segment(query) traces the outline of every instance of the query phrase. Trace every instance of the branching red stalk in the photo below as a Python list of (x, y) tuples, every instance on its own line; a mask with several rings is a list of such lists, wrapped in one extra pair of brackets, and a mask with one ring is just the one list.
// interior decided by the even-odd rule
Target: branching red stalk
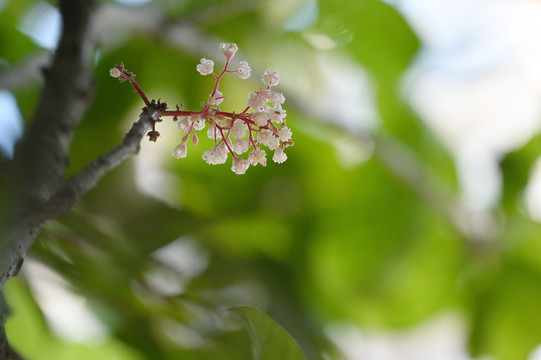
[(151, 104), (149, 100), (144, 92), (140, 87), (136, 81), (135, 82), (134, 76), (129, 76), (123, 72), (121, 74), (121, 78), (126, 80), (130, 82), (130, 83), (134, 88), (135, 90), (142, 99), (147, 107), (150, 107)]

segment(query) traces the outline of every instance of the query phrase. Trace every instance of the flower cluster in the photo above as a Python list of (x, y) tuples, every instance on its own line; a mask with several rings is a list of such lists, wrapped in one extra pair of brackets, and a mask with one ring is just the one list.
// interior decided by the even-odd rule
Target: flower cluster
[[(294, 144), (291, 140), (292, 132), (286, 125), (286, 111), (281, 107), (285, 100), (284, 95), (271, 89), (279, 83), (279, 73), (274, 70), (266, 70), (262, 76), (262, 80), (265, 86), (249, 94), (246, 108), (240, 112), (228, 112), (220, 110), (220, 105), (226, 97), (219, 89), (220, 80), (227, 74), (232, 73), (243, 79), (249, 78), (252, 70), (246, 61), (240, 61), (236, 68), (230, 68), (230, 62), (238, 50), (237, 44), (232, 43), (221, 43), (220, 48), (226, 60), (223, 70), (218, 74), (214, 70), (214, 61), (203, 57), (195, 69), (202, 75), (211, 75), (215, 77), (215, 85), (206, 102), (202, 104), (203, 108), (199, 111), (183, 111), (177, 106), (177, 111), (167, 111), (166, 107), (160, 110), (160, 116), (173, 116), (174, 120), (178, 120), (177, 127), (185, 133), (180, 142), (172, 151), (173, 156), (177, 158), (183, 158), (187, 156), (188, 148), (187, 144), (190, 140), (195, 147), (200, 142), (196, 132), (207, 128), (206, 135), (214, 141), (214, 147), (203, 152), (203, 159), (209, 164), (222, 164), (226, 162), (230, 154), (232, 158), (232, 171), (238, 174), (244, 174), (251, 165), (267, 166), (267, 154), (263, 146), (273, 151), (272, 160), (277, 163), (283, 163), (287, 158), (284, 150)], [(149, 101), (134, 80), (135, 75), (127, 71), (122, 64), (116, 66), (110, 71), (110, 75), (123, 81), (128, 80), (143, 99), (148, 107)]]

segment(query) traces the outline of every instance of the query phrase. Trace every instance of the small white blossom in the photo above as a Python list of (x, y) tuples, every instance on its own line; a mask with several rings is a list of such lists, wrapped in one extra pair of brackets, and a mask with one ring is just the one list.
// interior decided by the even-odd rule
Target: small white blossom
[(214, 147), (214, 148), (204, 151), (202, 155), (203, 159), (209, 164), (216, 165), (225, 163), (227, 159), (227, 152), (223, 152), (218, 148), (220, 147)]
[(238, 139), (242, 138), (246, 135), (246, 131), (248, 128), (245, 122), (237, 119), (233, 124), (231, 131), (236, 138)]
[(269, 102), (276, 106), (277, 105), (282, 104), (285, 102), (285, 98), (283, 94), (281, 93), (276, 92), (272, 92), (271, 96), (270, 97)]
[(204, 119), (198, 114), (191, 116), (191, 120), (193, 123), (193, 129), (197, 131), (201, 130), (205, 127), (206, 123)]
[(118, 78), (121, 74), (121, 72), (118, 68), (114, 67), (110, 69), (110, 76), (114, 78)]
[(259, 163), (260, 164), (265, 167), (267, 163), (266, 162), (266, 152), (262, 150), (256, 149), (254, 149), (249, 155), (249, 160), (252, 165), (255, 166)]
[(218, 105), (222, 103), (224, 99), (223, 93), (222, 93), (218, 90), (216, 90), (213, 97), (211, 93), (211, 96), (210, 94), (208, 100), (208, 104), (213, 105)]
[(174, 148), (172, 152), (173, 156), (177, 158), (177, 159), (181, 158), (185, 158), (187, 154), (187, 148), (186, 144), (182, 143), (181, 143)]
[(235, 73), (242, 79), (246, 79), (250, 77), (251, 72), (251, 68), (247, 62), (245, 61), (241, 61), (238, 66), (235, 70)]
[(177, 129), (178, 127), (181, 131), (188, 132), (190, 129), (191, 123), (189, 119), (190, 118), (184, 118), (177, 123)]
[(214, 62), (205, 58), (203, 58), (202, 57), (200, 65), (199, 63), (196, 68), (198, 72), (202, 75), (207, 75), (212, 73), (213, 71)]
[[(229, 152), (228, 147), (226, 145), (224, 141), (222, 141), (216, 148), (219, 153), (223, 155), (225, 154), (226, 156)], [(229, 140), (228, 139), (228, 144), (231, 145)]]
[(223, 128), (225, 128), (227, 129), (232, 127), (233, 123), (233, 119), (229, 118), (230, 117), (219, 116), (215, 118), (215, 122)]
[(277, 85), (279, 82), (279, 75), (278, 71), (269, 69), (264, 72), (264, 73), (262, 77), (263, 82), (268, 86), (271, 87)]
[(279, 147), (280, 143), (279, 139), (277, 137), (273, 136), (271, 137), (270, 137), (266, 145), (269, 149), (274, 150)]
[(234, 151), (238, 154), (242, 154), (246, 152), (247, 151), (249, 147), (249, 143), (247, 141), (240, 139), (233, 144), (232, 149)]
[(269, 149), (274, 150), (278, 147), (280, 143), (278, 138), (274, 136), (272, 131), (268, 129), (265, 129), (261, 130), (258, 137), (258, 141), (264, 145), (266, 145)]
[(266, 126), (270, 118), (268, 113), (265, 111), (261, 111), (263, 112), (258, 112), (253, 115), (253, 119), (255, 124), (259, 127)]
[(279, 146), (275, 151), (273, 157), (273, 161), (277, 163), (282, 163), (287, 160), (287, 156)]
[(238, 48), (236, 44), (234, 43), (221, 43), (220, 46), (220, 48), (227, 60), (230, 60), (235, 54), (238, 50)]
[(236, 173), (237, 174), (245, 174), (250, 164), (248, 160), (241, 158), (235, 157), (234, 159), (233, 157), (232, 171)]
[(270, 97), (271, 93), (269, 90), (262, 90), (260, 91), (249, 93), (248, 104), (254, 111), (263, 111), (265, 108), (265, 103), (267, 103)]
[(281, 108), (282, 107), (278, 105), (278, 106), (272, 109), (270, 109), (269, 114), (270, 112), (270, 117), (271, 121), (279, 123), (281, 123), (286, 116), (286, 111)]
[(292, 135), (292, 133), (290, 129), (286, 127), (281, 127), (283, 128), (278, 129), (278, 135), (281, 141), (287, 141), (291, 139)]
[(220, 131), (215, 127), (210, 127), (207, 132), (207, 136), (211, 139), (218, 139), (222, 138), (222, 135)]

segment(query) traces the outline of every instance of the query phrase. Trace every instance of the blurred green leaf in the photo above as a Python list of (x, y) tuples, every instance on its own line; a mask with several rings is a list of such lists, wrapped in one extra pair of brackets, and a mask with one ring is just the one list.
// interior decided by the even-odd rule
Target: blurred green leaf
[(247, 328), (251, 341), (253, 357), (254, 360), (274, 360), (278, 359), (289, 360), (306, 360), (302, 350), (292, 337), (276, 322), (264, 313), (254, 308), (245, 306), (240, 306), (229, 309), (240, 315), (246, 323)]
[[(419, 48), (419, 41), (397, 9), (380, 0), (259, 0), (156, 0), (145, 4), (125, 6), (126, 14), (149, 11), (137, 31), (120, 31), (100, 43), (94, 61), (95, 97), (75, 132), (69, 151), (70, 165), (64, 176), (74, 175), (90, 161), (120, 142), (144, 105), (127, 83), (120, 84), (107, 73), (113, 64), (123, 61), (150, 98), (166, 100), (170, 108), (184, 103), (183, 110), (198, 110), (214, 86), (213, 77), (202, 77), (194, 68), (202, 56), (214, 59), (217, 69), (224, 63), (217, 47), (221, 41), (237, 42), (240, 50), (233, 61), (249, 60), (253, 76), (247, 81), (228, 75), (219, 88), (228, 95), (221, 108), (231, 112), (245, 107), (248, 93), (261, 87), (261, 69), (280, 69), (282, 79), (279, 88), (287, 93), (286, 109), (296, 145), (287, 150), (288, 162), (278, 165), (268, 159), (267, 167), (251, 167), (243, 177), (230, 172), (231, 157), (224, 166), (209, 166), (200, 157), (213, 144), (202, 131), (198, 147), (189, 146), (187, 159), (174, 159), (170, 152), (183, 135), (168, 118), (156, 125), (162, 136), (157, 143), (142, 142), (139, 155), (108, 174), (68, 214), (45, 225), (30, 254), (62, 275), (73, 291), (82, 296), (111, 332), (106, 344), (94, 348), (61, 340), (53, 333), (25, 283), (17, 279), (7, 285), (6, 294), (15, 315), (8, 322), (8, 336), (23, 354), (38, 358), (66, 358), (226, 360), (250, 358), (250, 346), (245, 331), (229, 324), (231, 317), (223, 316), (223, 308), (230, 308), (244, 319), (256, 360), (333, 358), (334, 346), (324, 331), (327, 325), (343, 321), (352, 322), (362, 331), (370, 328), (406, 330), (444, 311), (458, 311), (466, 315), (471, 348), (474, 355), (490, 355), (499, 360), (523, 359), (541, 342), (538, 309), (541, 298), (541, 225), (526, 217), (522, 198), (534, 161), (539, 157), (540, 136), (502, 160), (504, 179), (500, 233), (494, 241), (480, 244), (463, 238), (448, 217), (435, 211), (376, 156), (370, 158), (372, 141), (367, 136), (366, 147), (352, 146), (336, 151), (346, 136), (355, 145), (359, 134), (349, 133), (337, 124), (322, 124), (329, 115), (312, 114), (295, 96), (315, 96), (326, 91), (323, 75), (333, 74), (320, 59), (337, 57), (366, 73), (381, 124), (370, 136), (397, 138), (419, 159), (422, 179), (435, 175), (451, 188), (457, 186), (453, 160), (438, 138), (420, 120), (410, 108), (401, 89), (402, 79)], [(38, 47), (16, 28), (22, 16), (37, 0), (6, 1), (0, 19), (0, 51), (4, 68), (31, 56)], [(182, 238), (189, 238), (205, 255), (209, 263), (193, 273), (196, 255), (172, 254), (171, 264), (162, 264), (154, 254)], [(35, 82), (14, 90), (24, 117), (32, 118), (42, 85)], [(171, 282), (177, 293), (160, 293), (146, 276), (156, 268), (172, 277), (159, 280)], [(366, 150), (364, 163), (344, 165), (344, 157)], [(147, 32), (144, 26), (162, 17), (162, 27)], [(298, 82), (305, 93), (296, 95), (291, 84)], [(161, 180), (146, 187), (140, 185), (148, 178)], [(124, 6), (109, 0), (99, 2), (106, 5)], [(167, 195), (158, 199), (149, 188)], [(263, 306), (273, 319), (255, 308)], [(300, 22), (287, 28), (287, 20)], [(292, 338), (274, 319), (296, 337)]]
[(523, 198), (522, 200), (523, 193), (528, 182), (535, 162), (541, 155), (541, 134), (534, 137), (523, 147), (506, 155), (501, 164), (503, 176), (503, 187), (502, 204), (506, 212), (510, 215), (522, 210)]
[[(15, 25), (15, 20), (7, 16), (0, 16), (0, 58), (7, 60), (11, 64), (21, 61), (27, 56), (34, 54), (39, 48), (38, 46), (34, 44), (30, 38), (18, 30)], [(4, 68), (6, 64), (0, 63), (0, 69)]]

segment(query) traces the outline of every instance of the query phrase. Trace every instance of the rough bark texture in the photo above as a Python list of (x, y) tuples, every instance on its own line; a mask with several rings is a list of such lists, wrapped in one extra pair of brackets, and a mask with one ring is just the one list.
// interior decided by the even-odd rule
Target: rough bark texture
[[(3, 191), (9, 203), (3, 210), (8, 214), (0, 226), (0, 292), (4, 288), (7, 281), (18, 273), (26, 253), (35, 239), (41, 226), (46, 220), (57, 218), (66, 212), (108, 172), (119, 165), (137, 152), (141, 140), (151, 127), (157, 116), (157, 109), (145, 109), (120, 144), (92, 162), (78, 174), (65, 182), (63, 173), (68, 162), (67, 153), (74, 129), (87, 108), (93, 94), (93, 83), (90, 67), (93, 43), (90, 24), (95, 5), (93, 0), (60, 0), (60, 9), (63, 20), (63, 31), (57, 50), (50, 67), (44, 69), (45, 83), (34, 117), (16, 151), (14, 161), (2, 165), (4, 174), (10, 175), (6, 182), (8, 189)], [(9, 346), (6, 336), (4, 326), (9, 309), (0, 293), (0, 360), (21, 357)]]

